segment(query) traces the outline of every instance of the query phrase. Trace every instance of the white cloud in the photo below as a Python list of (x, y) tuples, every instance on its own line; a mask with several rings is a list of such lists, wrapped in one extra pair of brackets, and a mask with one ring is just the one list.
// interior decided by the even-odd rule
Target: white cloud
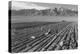
[(48, 9), (50, 7), (46, 7), (35, 4), (27, 2), (23, 3), (25, 2), (12, 1), (12, 9), (20, 10), (21, 9), (34, 9), (32, 8), (40, 10), (43, 9)]

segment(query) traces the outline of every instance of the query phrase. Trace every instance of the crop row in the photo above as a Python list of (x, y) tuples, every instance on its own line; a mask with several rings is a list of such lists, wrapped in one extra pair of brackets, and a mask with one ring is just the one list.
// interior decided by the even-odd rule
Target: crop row
[[(76, 42), (77, 43), (77, 41), (76, 40), (77, 38), (77, 28), (73, 23), (69, 22), (62, 22), (60, 23), (47, 25), (40, 27), (40, 31), (39, 32), (35, 32), (31, 33), (28, 35), (24, 33), (25, 34), (19, 35), (21, 36), (16, 38), (12, 39), (15, 40), (12, 44), (12, 50), (11, 48), (12, 52), (25, 52), (40, 51), (55, 50), (58, 49), (64, 49), (63, 45), (64, 47), (65, 44), (63, 43), (68, 42), (72, 40), (75, 40)], [(29, 37), (33, 36), (36, 38), (33, 39)], [(74, 38), (76, 37), (76, 39)], [(72, 43), (71, 41), (70, 43)]]

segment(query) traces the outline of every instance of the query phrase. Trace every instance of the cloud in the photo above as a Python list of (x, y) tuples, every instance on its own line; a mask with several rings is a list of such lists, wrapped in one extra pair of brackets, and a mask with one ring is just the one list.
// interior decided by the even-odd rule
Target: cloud
[(12, 9), (20, 10), (21, 9), (38, 9), (39, 10), (44, 9), (48, 9), (50, 7), (46, 7), (35, 4), (27, 2), (24, 2), (12, 1)]

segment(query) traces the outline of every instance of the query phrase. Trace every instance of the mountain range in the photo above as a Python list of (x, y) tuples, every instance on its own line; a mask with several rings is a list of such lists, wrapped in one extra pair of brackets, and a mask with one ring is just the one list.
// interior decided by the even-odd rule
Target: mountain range
[(13, 1), (15, 2), (11, 2), (8, 4), (12, 6), (9, 6), (9, 11), (10, 11), (12, 16), (74, 16), (78, 15), (78, 11), (77, 10), (64, 7), (60, 7), (62, 6), (58, 7), (57, 6), (53, 8), (52, 8), (48, 6), (49, 7), (42, 5), (44, 6), (42, 6), (38, 4), (31, 3), (27, 2), (28, 3), (24, 2), (21, 2), (17, 1), (19, 2), (15, 1), (17, 2)]
[(56, 8), (52, 9), (46, 9), (42, 10), (34, 9), (27, 9), (15, 10), (8, 10), (11, 11), (11, 15), (14, 16), (74, 16), (78, 15), (78, 11), (73, 10), (64, 8)]

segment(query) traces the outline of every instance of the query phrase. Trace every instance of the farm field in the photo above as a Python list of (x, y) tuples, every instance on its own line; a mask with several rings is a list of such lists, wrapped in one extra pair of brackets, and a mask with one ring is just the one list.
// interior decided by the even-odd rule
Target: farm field
[(34, 21), (40, 22), (38, 21), (43, 22), (56, 22), (64, 20), (69, 21), (76, 21), (77, 23), (78, 19), (77, 18), (79, 17), (75, 16), (11, 16), (11, 23), (15, 23), (28, 22), (36, 22)]
[[(74, 4), (58, 4), (53, 2), (53, 3), (36, 2), (20, 1), (9, 1), (9, 6), (8, 11), (9, 21), (8, 19), (9, 25), (9, 46), (8, 51), (11, 53), (20, 53), (35, 52), (53, 51), (66, 50), (71, 50), (78, 49), (78, 5)], [(63, 53), (65, 54), (67, 52)]]
[(20, 23), (12, 23), (11, 26), (11, 44), (12, 42), (11, 47), (11, 51), (15, 53), (22, 52), (32, 52), (43, 51), (47, 51), (62, 50), (73, 49), (77, 49), (78, 47), (78, 24), (75, 22), (62, 21), (60, 22), (34, 22)]

